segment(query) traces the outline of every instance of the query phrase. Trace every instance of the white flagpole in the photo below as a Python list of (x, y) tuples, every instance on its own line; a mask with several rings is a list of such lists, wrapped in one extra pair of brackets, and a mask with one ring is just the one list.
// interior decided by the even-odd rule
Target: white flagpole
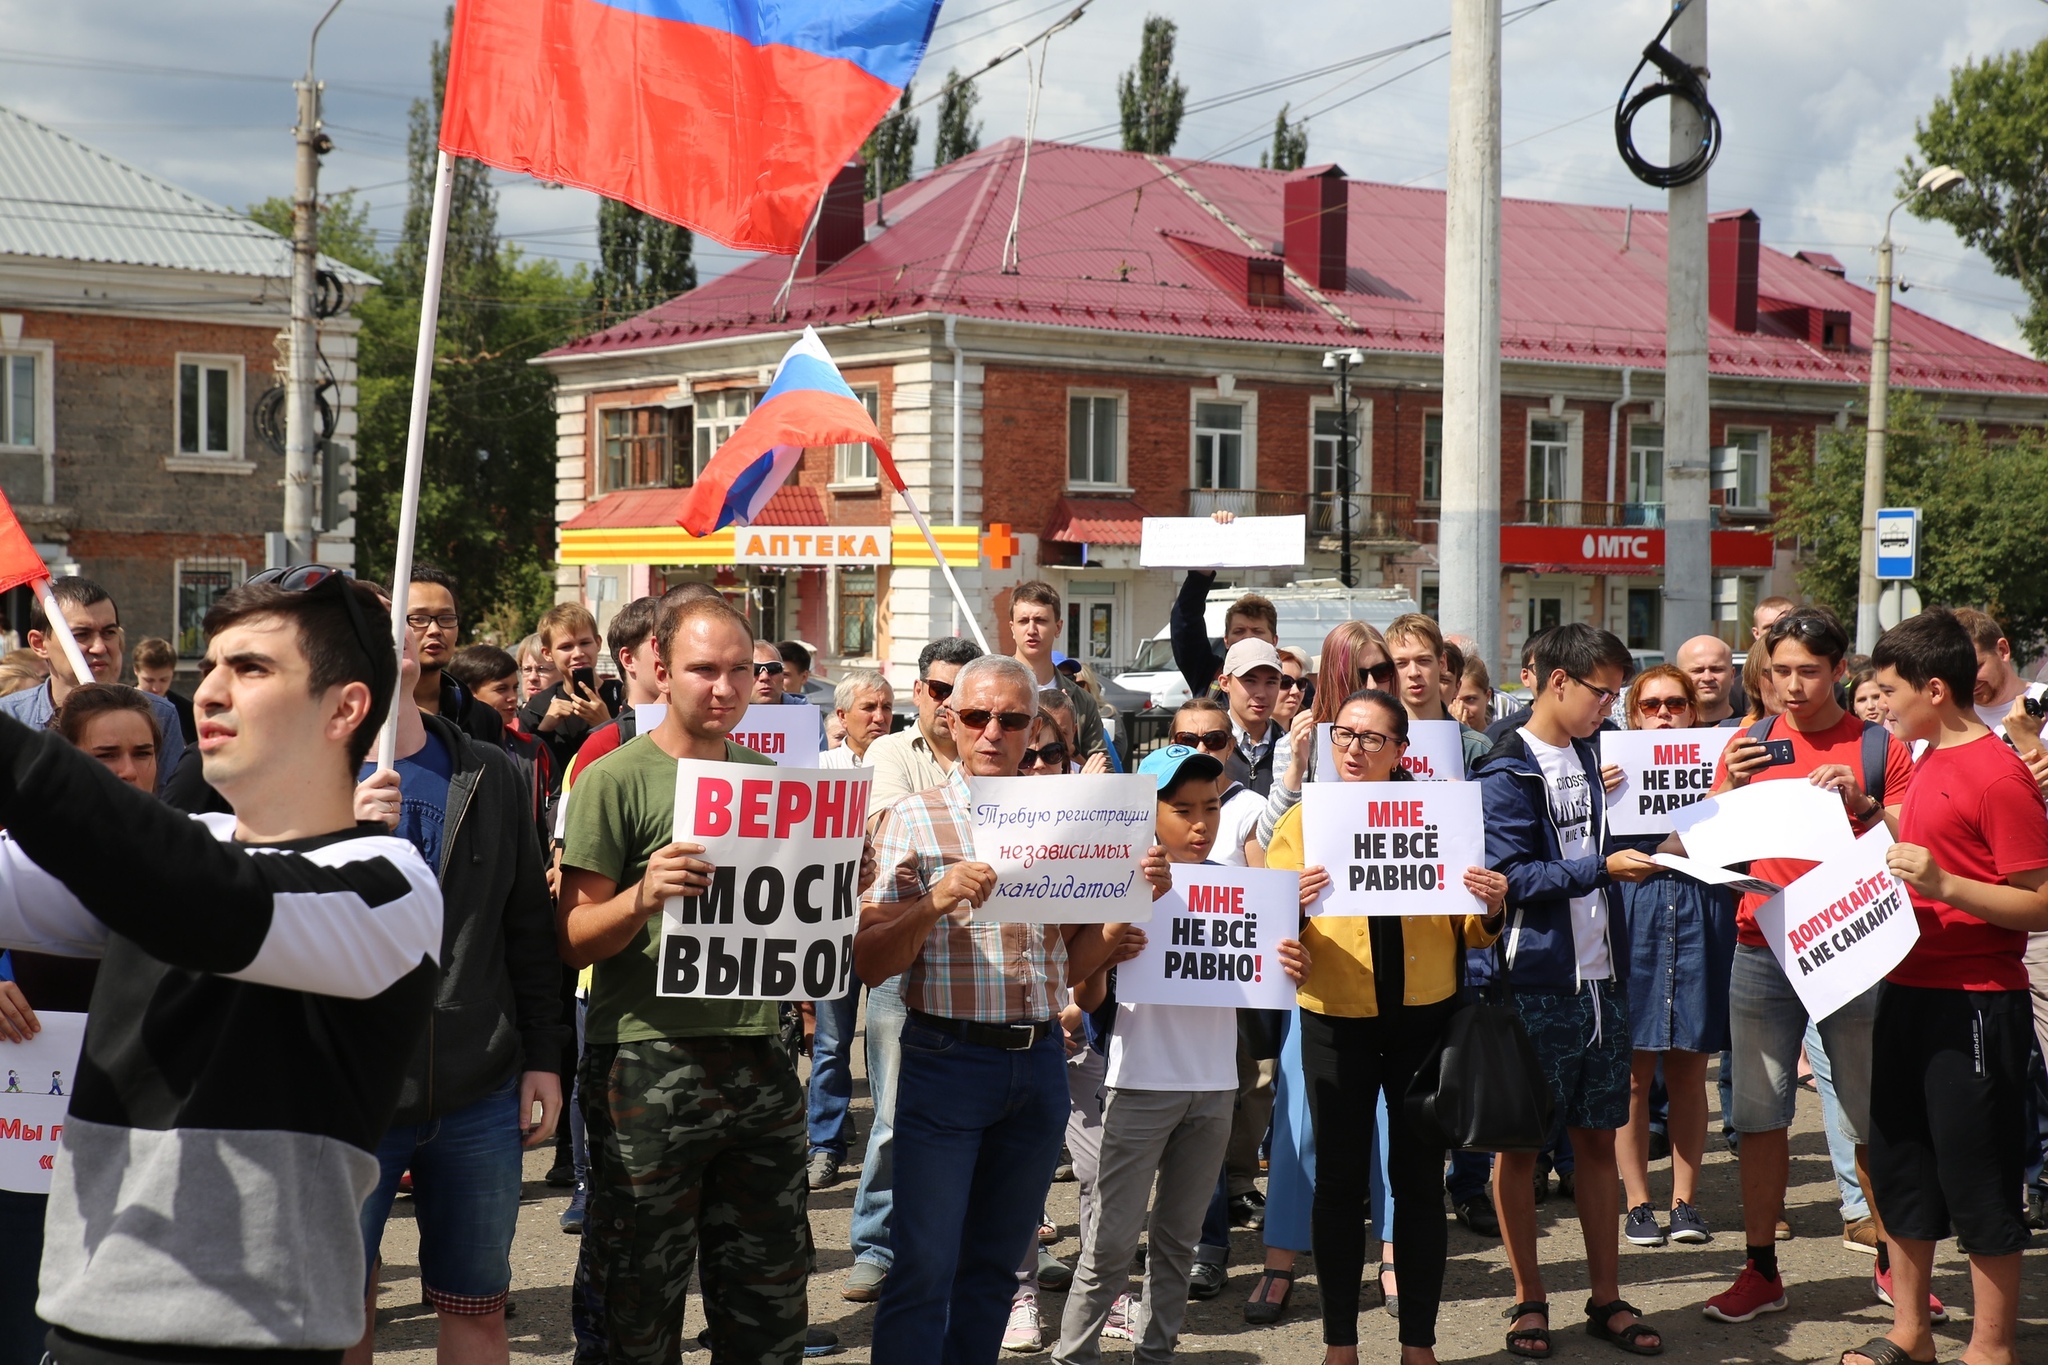
[[(438, 154), (424, 273), (414, 381), (407, 440), (401, 507), (392, 582), (392, 624), (394, 649), (402, 659), (406, 639), (406, 617), (410, 574), (414, 557), (423, 456), (451, 196), (451, 156), (444, 150)], [(398, 705), (395, 697), (379, 737), (378, 770), (391, 770), (396, 758)]]
[(57, 641), (74, 672), (74, 684), (80, 686), (90, 684), (95, 680), (89, 664), (80, 649), (52, 589), (52, 580), (45, 569), (45, 575), (36, 580), (35, 589), (49, 625), (49, 635)]
[(993, 652), (980, 626), (972, 607), (958, 582), (950, 565), (940, 547), (924, 514), (906, 488), (899, 487), (898, 491), (937, 561), (938, 565), (976, 640), (985, 653)]

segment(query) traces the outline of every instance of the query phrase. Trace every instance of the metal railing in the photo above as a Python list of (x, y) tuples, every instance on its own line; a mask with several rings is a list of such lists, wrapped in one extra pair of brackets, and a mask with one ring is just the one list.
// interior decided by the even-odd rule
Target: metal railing
[(1350, 502), (1351, 533), (1357, 544), (1404, 544), (1416, 541), (1411, 494), (1357, 492), (1346, 497), (1333, 493), (1285, 489), (1187, 489), (1187, 516), (1204, 517), (1220, 509), (1241, 516), (1270, 516), (1305, 515), (1309, 534), (1320, 537), (1341, 535), (1343, 502)]
[(1662, 527), (1665, 523), (1664, 504), (1660, 502), (1600, 502), (1548, 499), (1523, 499), (1512, 507), (1509, 521), (1520, 524), (1604, 527)]
[(1228, 511), (1239, 516), (1279, 516), (1304, 514), (1307, 509), (1308, 494), (1301, 492), (1282, 490), (1223, 488), (1187, 489), (1187, 515), (1193, 517), (1207, 516), (1218, 510)]

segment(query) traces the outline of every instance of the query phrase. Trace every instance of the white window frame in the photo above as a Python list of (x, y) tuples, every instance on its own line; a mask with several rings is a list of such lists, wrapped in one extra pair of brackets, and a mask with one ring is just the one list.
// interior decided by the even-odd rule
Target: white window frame
[(171, 644), (180, 661), (198, 658), (198, 654), (186, 654), (182, 647), (182, 590), (187, 569), (200, 569), (209, 573), (224, 573), (227, 586), (232, 587), (247, 579), (246, 560), (232, 556), (196, 556), (180, 558), (174, 561), (171, 612)]
[[(691, 482), (693, 486), (705, 466), (725, 439), (729, 438), (759, 401), (757, 393), (743, 385), (720, 389), (699, 388), (694, 391), (690, 448), (686, 456), (691, 462)], [(726, 395), (736, 392), (748, 395), (747, 413), (736, 416), (723, 415)], [(698, 452), (699, 435), (708, 429), (713, 433), (708, 449), (700, 460)], [(711, 418), (705, 417), (705, 408), (710, 401), (719, 404), (722, 416)]]
[[(1066, 391), (1064, 427), (1067, 437), (1062, 456), (1065, 469), (1064, 486), (1069, 490), (1101, 495), (1131, 496), (1134, 492), (1128, 477), (1128, 448), (1129, 406), (1127, 390), (1070, 386)], [(1108, 483), (1073, 478), (1071, 456), (1072, 426), (1072, 405), (1074, 399), (1109, 400), (1115, 404), (1115, 427), (1114, 478)]]
[(13, 356), (26, 355), (35, 360), (35, 384), (29, 400), (32, 405), (35, 439), (30, 445), (9, 444), (5, 439), (12, 429), (6, 422), (7, 413), (0, 411), (0, 451), (13, 455), (41, 455), (43, 472), (41, 499), (45, 505), (55, 501), (54, 458), (54, 343), (48, 340), (19, 339), (0, 343), (0, 365), (6, 365)]
[[(1352, 405), (1357, 455), (1352, 492), (1356, 494), (1373, 492), (1373, 404), (1371, 399), (1354, 398)], [(1309, 431), (1309, 493), (1315, 493), (1315, 473), (1319, 446), (1324, 440), (1316, 432), (1316, 419), (1323, 412), (1336, 413), (1340, 406), (1333, 398), (1318, 398), (1311, 401)]]
[[(1729, 510), (1761, 513), (1768, 512), (1771, 489), (1771, 429), (1767, 427), (1737, 426), (1731, 425), (1724, 429), (1724, 444), (1737, 447), (1737, 482), (1726, 505)], [(1741, 469), (1745, 459), (1755, 460), (1755, 498), (1744, 500), (1741, 494)], [(1736, 437), (1758, 437), (1758, 449), (1753, 452), (1742, 450), (1737, 444)]]
[(1197, 476), (1197, 416), (1201, 403), (1231, 404), (1240, 407), (1242, 414), (1242, 466), (1240, 490), (1258, 489), (1258, 396), (1256, 391), (1234, 389), (1228, 395), (1213, 387), (1191, 390), (1188, 411), (1189, 420), (1188, 473), (1187, 489), (1200, 488)]
[[(244, 454), (244, 435), (246, 395), (245, 359), (235, 355), (181, 352), (176, 355), (173, 370), (173, 425), (170, 456), (176, 461), (216, 463), (242, 461)], [(184, 451), (181, 444), (184, 419), (183, 368), (188, 365), (200, 367), (202, 402), (205, 387), (204, 372), (208, 369), (225, 369), (228, 374), (227, 446), (225, 450)], [(200, 418), (202, 444), (204, 439), (204, 411)]]
[[(1441, 503), (1444, 447), (1443, 432), (1444, 412), (1440, 409), (1426, 409), (1423, 414), (1423, 421), (1419, 451), (1419, 477), (1417, 497), (1420, 503), (1433, 506)], [(1429, 485), (1428, 424), (1433, 417), (1438, 425), (1436, 472), (1436, 486), (1433, 495)]]
[(1660, 436), (1655, 448), (1658, 453), (1658, 472), (1656, 505), (1662, 507), (1665, 503), (1665, 476), (1668, 471), (1668, 424), (1645, 418), (1631, 417), (1628, 422), (1622, 485), (1623, 505), (1650, 505), (1653, 499), (1637, 496), (1643, 482), (1638, 473), (1638, 456), (1652, 448), (1637, 441), (1636, 433), (1639, 429), (1653, 427), (1659, 430)]
[(1533, 474), (1534, 426), (1538, 421), (1560, 423), (1565, 429), (1562, 497), (1542, 499), (1563, 504), (1555, 521), (1544, 524), (1578, 525), (1582, 521), (1580, 504), (1583, 500), (1583, 414), (1568, 410), (1563, 416), (1553, 417), (1545, 410), (1530, 410), (1526, 416), (1524, 434), (1525, 498), (1530, 504), (1538, 501)]
[[(838, 443), (832, 447), (832, 471), (828, 489), (854, 491), (873, 489), (880, 476), (879, 461), (872, 447), (865, 442)], [(865, 405), (870, 417), (880, 430), (879, 403), (879, 386), (853, 386), (854, 395)]]

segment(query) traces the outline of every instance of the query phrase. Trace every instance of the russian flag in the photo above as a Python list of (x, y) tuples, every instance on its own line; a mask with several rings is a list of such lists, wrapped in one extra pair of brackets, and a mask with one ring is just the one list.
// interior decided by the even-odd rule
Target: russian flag
[(458, 0), (445, 90), (440, 149), (494, 166), (598, 192), (742, 249), (795, 254), (823, 190), (910, 81), (928, 44), (940, 0)]
[(905, 489), (888, 447), (863, 403), (846, 384), (815, 331), (808, 326), (782, 359), (773, 383), (736, 432), (720, 446), (697, 477), (677, 522), (699, 538), (730, 525), (749, 525), (792, 474), (805, 449), (865, 441), (875, 450), (882, 473), (899, 492)]

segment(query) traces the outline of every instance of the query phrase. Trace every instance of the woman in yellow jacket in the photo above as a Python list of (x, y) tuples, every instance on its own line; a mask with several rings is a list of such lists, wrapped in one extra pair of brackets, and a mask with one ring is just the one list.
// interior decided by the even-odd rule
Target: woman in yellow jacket
[[(1318, 1157), (1311, 1232), (1322, 1295), (1326, 1365), (1355, 1365), (1361, 1276), (1365, 1265), (1364, 1225), (1377, 1098), (1384, 1087), (1390, 1124), (1388, 1164), (1395, 1228), (1377, 1231), (1398, 1246), (1402, 1365), (1431, 1365), (1446, 1252), (1441, 1196), (1444, 1153), (1408, 1131), (1403, 1100), (1418, 1067), (1431, 1055), (1456, 1004), (1459, 935), (1470, 948), (1490, 944), (1499, 932), (1508, 883), (1503, 875), (1476, 866), (1463, 872), (1464, 885), (1488, 907), (1482, 916), (1325, 916), (1305, 919), (1301, 940), (1313, 964), (1298, 992), (1303, 1064)], [(1339, 781), (1407, 781), (1399, 762), (1407, 742), (1406, 708), (1387, 692), (1367, 688), (1347, 696), (1332, 727), (1332, 752)], [(1328, 889), (1329, 877), (1322, 867), (1304, 867), (1300, 805), (1283, 816), (1265, 853), (1270, 867), (1300, 870), (1304, 911)]]

